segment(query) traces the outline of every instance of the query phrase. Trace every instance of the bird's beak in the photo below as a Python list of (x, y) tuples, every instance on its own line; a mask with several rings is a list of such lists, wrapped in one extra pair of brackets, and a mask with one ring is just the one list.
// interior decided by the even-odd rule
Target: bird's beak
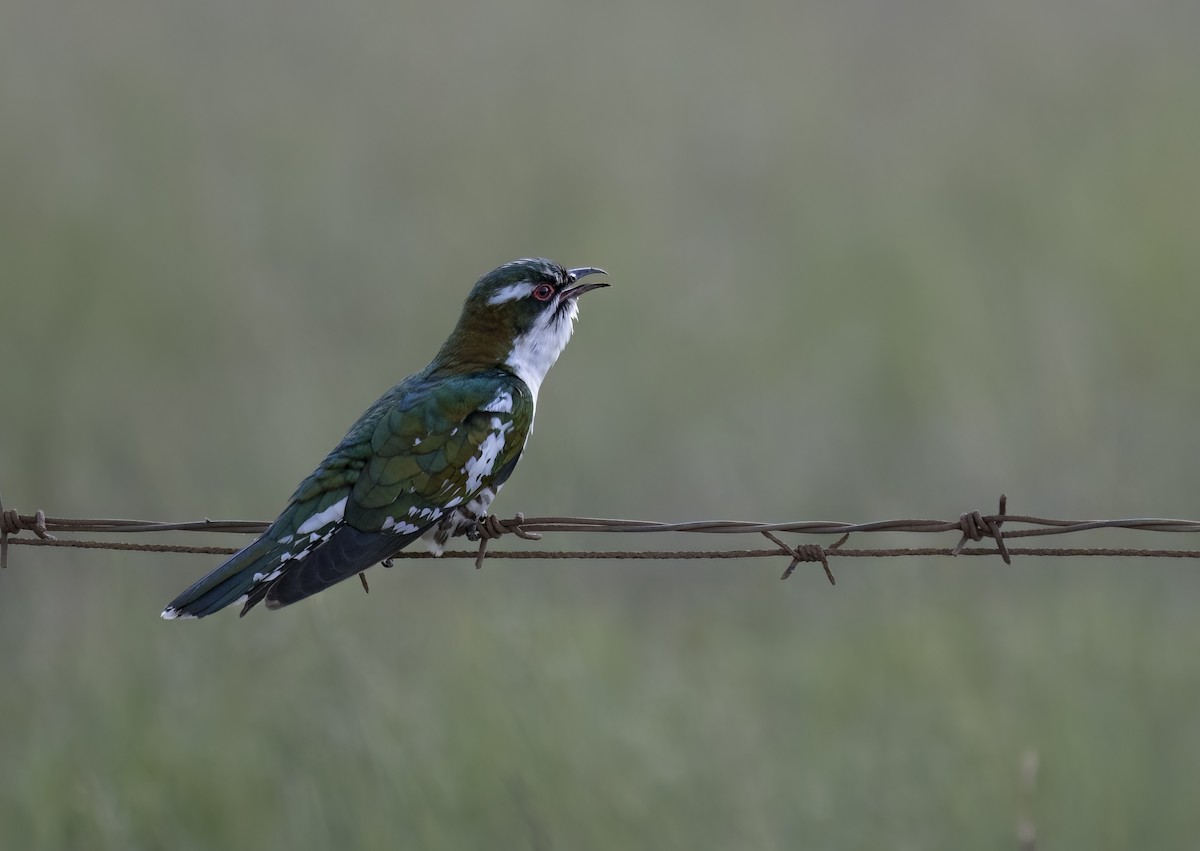
[[(592, 290), (609, 286), (606, 282), (594, 282), (571, 287), (561, 292), (561, 299), (574, 299), (587, 292)], [(568, 274), (570, 283), (574, 283), (584, 277), (596, 274), (607, 274), (603, 269), (592, 267), (583, 267), (569, 270)]]

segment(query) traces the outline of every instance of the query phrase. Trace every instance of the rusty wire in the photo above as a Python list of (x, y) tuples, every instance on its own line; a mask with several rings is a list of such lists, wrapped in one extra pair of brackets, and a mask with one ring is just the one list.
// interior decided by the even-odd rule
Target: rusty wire
[[(553, 516), (539, 517), (485, 518), (468, 537), (479, 542), (478, 551), (449, 551), (442, 557), (474, 559), (478, 568), (486, 558), (517, 559), (638, 559), (677, 560), (787, 557), (790, 561), (781, 578), (786, 579), (801, 562), (821, 563), (829, 582), (835, 582), (828, 560), (832, 557), (969, 556), (998, 555), (1008, 564), (1013, 556), (1086, 557), (1200, 558), (1200, 550), (1123, 548), (1011, 547), (1008, 540), (1107, 529), (1184, 533), (1200, 533), (1200, 520), (1141, 518), (1102, 520), (1065, 520), (1007, 513), (1007, 498), (1001, 494), (998, 513), (986, 516), (977, 511), (963, 512), (957, 520), (906, 519), (856, 523), (813, 521), (771, 523), (725, 520), (667, 523), (643, 520)], [(80, 533), (213, 532), (259, 534), (270, 524), (262, 521), (215, 521), (161, 522), (121, 519), (76, 519), (48, 516), (40, 510), (28, 515), (5, 509), (0, 500), (0, 567), (6, 566), (8, 544), (168, 553), (232, 554), (240, 548), (175, 544), (153, 544), (87, 539), (57, 539), (52, 533)], [(567, 550), (487, 551), (488, 541), (509, 534), (536, 541), (545, 533), (607, 533), (756, 534), (775, 545), (768, 549), (672, 550)], [(960, 536), (956, 546), (851, 549), (843, 546), (852, 534), (878, 532), (933, 534), (956, 533)], [(785, 542), (777, 534), (840, 535), (832, 546)], [(431, 553), (399, 552), (392, 558), (432, 558)], [(968, 547), (986, 539), (995, 542), (994, 547)], [(36, 538), (11, 538), (23, 531), (33, 532)]]

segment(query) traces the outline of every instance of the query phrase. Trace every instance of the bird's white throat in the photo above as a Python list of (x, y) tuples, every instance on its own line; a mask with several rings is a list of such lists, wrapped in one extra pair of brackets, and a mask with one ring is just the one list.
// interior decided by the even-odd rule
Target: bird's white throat
[(572, 299), (568, 304), (557, 309), (543, 311), (529, 330), (517, 337), (504, 363), (529, 387), (535, 404), (541, 383), (566, 346), (573, 332), (574, 322), (578, 315), (578, 304)]

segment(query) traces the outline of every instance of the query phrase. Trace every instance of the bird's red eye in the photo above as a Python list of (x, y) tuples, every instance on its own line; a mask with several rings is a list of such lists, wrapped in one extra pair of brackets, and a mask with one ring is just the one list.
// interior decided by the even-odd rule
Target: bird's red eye
[(555, 290), (553, 286), (544, 282), (533, 289), (532, 293), (533, 297), (540, 301), (548, 301), (554, 294)]

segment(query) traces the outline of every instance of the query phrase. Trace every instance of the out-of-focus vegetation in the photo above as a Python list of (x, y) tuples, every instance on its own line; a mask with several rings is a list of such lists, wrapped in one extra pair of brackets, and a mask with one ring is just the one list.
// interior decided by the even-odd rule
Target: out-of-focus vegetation
[[(1197, 515), (1200, 320), (1200, 5), (1171, 2), (542, 3), (445, 4), (10, 0), (0, 8), (0, 480), (7, 506), (67, 516), (269, 517), (366, 404), (433, 354), (477, 274), (528, 253), (609, 268), (614, 287), (587, 300), (576, 339), (547, 382), (531, 448), (496, 509), (661, 518), (844, 519), (955, 515), (1009, 492), (1013, 510), (1062, 516)], [(0, 848), (1014, 848), (1017, 816), (1027, 809), (1048, 848), (1191, 848), (1200, 832), (1199, 575), (1189, 563), (839, 561), (836, 590), (811, 568), (779, 584), (780, 564), (418, 564), (376, 574), (369, 597), (349, 583), (288, 611), (165, 625), (157, 611), (216, 560), (13, 548), (0, 596)], [(1022, 792), (1017, 764), (1031, 750), (1041, 758), (1037, 790)]]

